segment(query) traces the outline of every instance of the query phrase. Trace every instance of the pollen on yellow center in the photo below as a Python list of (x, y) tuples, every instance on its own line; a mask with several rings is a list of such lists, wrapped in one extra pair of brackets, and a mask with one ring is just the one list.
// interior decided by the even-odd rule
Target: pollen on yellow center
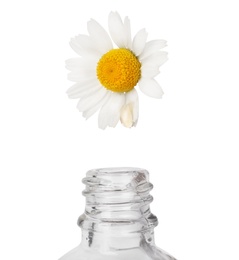
[(135, 55), (128, 49), (121, 48), (119, 49), (113, 49), (108, 52), (101, 57), (97, 65), (97, 75), (98, 79), (103, 86), (108, 89), (115, 92), (127, 92), (133, 89), (139, 80), (141, 75), (141, 64)]

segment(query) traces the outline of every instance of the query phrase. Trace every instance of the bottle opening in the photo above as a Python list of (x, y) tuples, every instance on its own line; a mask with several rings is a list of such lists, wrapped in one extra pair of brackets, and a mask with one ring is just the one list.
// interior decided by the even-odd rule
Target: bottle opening
[(94, 229), (99, 230), (103, 227), (111, 225), (112, 228), (122, 228), (122, 225), (131, 225), (132, 230), (127, 228), (133, 232), (138, 231), (143, 229), (147, 230), (153, 228), (157, 225), (157, 218), (151, 213), (149, 205), (153, 200), (153, 197), (148, 193), (152, 190), (153, 186), (149, 181), (149, 174), (147, 170), (139, 168), (123, 167), (125, 168), (108, 168), (94, 169), (87, 172), (83, 182), (86, 186), (86, 187), (82, 194), (86, 197), (86, 203), (85, 214), (80, 217), (78, 223), (83, 228), (89, 228), (94, 221)]

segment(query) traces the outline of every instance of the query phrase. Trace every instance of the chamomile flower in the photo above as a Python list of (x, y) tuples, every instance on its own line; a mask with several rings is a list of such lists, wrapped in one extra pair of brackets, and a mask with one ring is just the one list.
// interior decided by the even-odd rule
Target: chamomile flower
[(99, 128), (104, 129), (108, 126), (115, 127), (120, 120), (124, 126), (129, 128), (137, 124), (139, 112), (138, 95), (135, 88), (137, 84), (139, 88), (144, 94), (154, 98), (161, 98), (163, 94), (161, 87), (154, 78), (159, 72), (159, 68), (167, 59), (167, 52), (160, 50), (167, 45), (165, 40), (157, 40), (147, 41), (147, 32), (142, 28), (131, 40), (131, 32), (130, 21), (127, 16), (123, 21), (117, 12), (110, 12), (108, 19), (109, 34), (97, 21), (92, 19), (87, 23), (88, 35), (81, 34), (71, 39), (70, 44), (73, 49), (80, 57), (70, 59), (66, 61), (66, 68), (71, 71), (68, 75), (68, 79), (76, 83), (68, 89), (67, 93), (70, 98), (80, 99), (76, 107), (82, 112), (83, 117), (87, 119), (99, 110), (98, 121)]

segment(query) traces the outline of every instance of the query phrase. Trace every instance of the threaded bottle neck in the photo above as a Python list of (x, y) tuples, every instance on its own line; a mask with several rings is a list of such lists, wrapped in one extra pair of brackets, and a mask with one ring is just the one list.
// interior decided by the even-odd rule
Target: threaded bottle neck
[(149, 174), (146, 170), (137, 168), (106, 168), (102, 169), (97, 169), (88, 171), (83, 181), (86, 187), (82, 194), (86, 197), (86, 204), (85, 213), (79, 219), (78, 224), (84, 229), (92, 229), (98, 231), (103, 231), (109, 228), (109, 224), (114, 230), (121, 230), (123, 226), (127, 225), (127, 231), (132, 232), (140, 232), (152, 229), (157, 225), (157, 219), (150, 211), (149, 203), (150, 204), (154, 198), (148, 193), (152, 190), (153, 186), (149, 181)]

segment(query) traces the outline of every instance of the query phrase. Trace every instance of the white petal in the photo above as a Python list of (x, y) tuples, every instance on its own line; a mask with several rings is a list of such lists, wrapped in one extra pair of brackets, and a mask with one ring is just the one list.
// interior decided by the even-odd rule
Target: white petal
[(70, 59), (69, 59), (65, 61), (66, 69), (71, 70), (76, 70), (80, 65), (81, 67), (81, 58), (72, 58)]
[(153, 54), (141, 60), (142, 65), (156, 66), (160, 66), (166, 62), (168, 58), (167, 54), (168, 53), (164, 51), (160, 51), (160, 52)]
[(167, 42), (164, 40), (153, 40), (148, 42), (147, 42), (143, 51), (140, 55), (139, 58), (142, 59), (150, 55), (160, 51), (160, 49), (164, 48), (166, 46)]
[(129, 49), (133, 48), (132, 47), (131, 32), (131, 28), (130, 21), (128, 17), (125, 17), (124, 22), (124, 26), (127, 39), (127, 42), (125, 47)]
[(100, 58), (101, 56), (101, 54), (97, 48), (96, 44), (95, 43), (92, 39), (92, 38), (87, 35), (81, 35), (81, 34), (71, 39), (70, 44), (73, 50), (81, 56), (95, 56)]
[(125, 102), (125, 94), (114, 93), (112, 92), (110, 97), (109, 99), (104, 105), (101, 109), (99, 115), (98, 122), (99, 128), (104, 129), (108, 126), (110, 127), (114, 127), (116, 126), (118, 122), (120, 117), (120, 113), (121, 109)]
[[(68, 93), (68, 97), (74, 99), (83, 98), (89, 96), (98, 91), (101, 87), (102, 86), (95, 84), (91, 84), (93, 85), (87, 85), (83, 87), (76, 89), (73, 93), (73, 90), (69, 95)], [(76, 84), (78, 84), (77, 82)]]
[(103, 54), (107, 52), (113, 48), (113, 46), (110, 38), (108, 34), (105, 30), (99, 23), (92, 19), (88, 22), (87, 26), (89, 34), (93, 40), (99, 51)]
[(147, 38), (147, 33), (145, 29), (141, 29), (135, 36), (133, 40), (132, 49), (132, 50), (136, 56), (139, 56), (143, 50), (145, 46)]
[(68, 75), (68, 79), (75, 82), (84, 81), (84, 79), (96, 79), (96, 71), (97, 61), (95, 58), (91, 57), (88, 58), (74, 58), (66, 60), (66, 68), (70, 70), (71, 71)]
[(66, 60), (65, 63), (67, 69), (72, 71), (77, 70), (80, 68), (85, 68), (89, 69), (93, 68), (95, 69), (97, 65), (98, 59), (88, 58), (89, 59), (79, 58), (73, 58)]
[(106, 95), (94, 106), (87, 110), (83, 112), (82, 116), (86, 118), (87, 119), (97, 112), (102, 106), (106, 103), (110, 96), (110, 91), (107, 91)]
[(126, 128), (130, 128), (132, 127), (134, 122), (133, 121), (133, 116), (132, 105), (127, 104), (129, 105), (124, 105), (122, 109), (121, 108), (120, 120), (123, 126), (128, 127)]
[(120, 118), (121, 122), (124, 126), (129, 128), (133, 126), (136, 126), (138, 119), (139, 110), (138, 99), (138, 95), (136, 90), (134, 89), (132, 90), (126, 94), (126, 98), (125, 105), (122, 107), (121, 112)]
[(70, 87), (66, 92), (68, 94), (74, 93), (76, 91), (82, 86), (80, 83), (76, 83)]
[(86, 74), (89, 72), (90, 72), (94, 75), (96, 75), (96, 69), (97, 63), (95, 62), (91, 62), (88, 59), (84, 60), (81, 58), (76, 58), (74, 59), (70, 59), (66, 61), (66, 68), (68, 69), (72, 72), (77, 74), (78, 73), (84, 75), (85, 72)]
[(109, 30), (111, 37), (115, 43), (119, 48), (126, 48), (127, 46), (127, 40), (128, 32), (125, 27), (120, 16), (117, 12), (111, 12), (109, 15), (108, 22)]
[(96, 79), (92, 79), (90, 80), (83, 80), (79, 82), (76, 83), (68, 89), (66, 93), (69, 95), (76, 93), (85, 89), (86, 88), (87, 88), (98, 85), (99, 83), (100, 82)]
[(107, 91), (104, 87), (100, 87), (99, 90), (88, 96), (81, 98), (77, 105), (78, 110), (82, 112), (92, 108), (93, 107), (106, 95)]
[(96, 74), (94, 70), (92, 70), (82, 69), (77, 71), (73, 71), (69, 73), (68, 74), (68, 80), (76, 82), (80, 82), (84, 80), (90, 79), (94, 79), (96, 78)]
[(152, 78), (158, 75), (159, 74), (159, 70), (158, 66), (152, 66), (142, 65), (141, 68), (141, 77), (146, 78)]
[(138, 83), (140, 90), (145, 94), (151, 97), (156, 98), (161, 98), (163, 94), (162, 88), (160, 86), (154, 79), (150, 79), (142, 78)]

